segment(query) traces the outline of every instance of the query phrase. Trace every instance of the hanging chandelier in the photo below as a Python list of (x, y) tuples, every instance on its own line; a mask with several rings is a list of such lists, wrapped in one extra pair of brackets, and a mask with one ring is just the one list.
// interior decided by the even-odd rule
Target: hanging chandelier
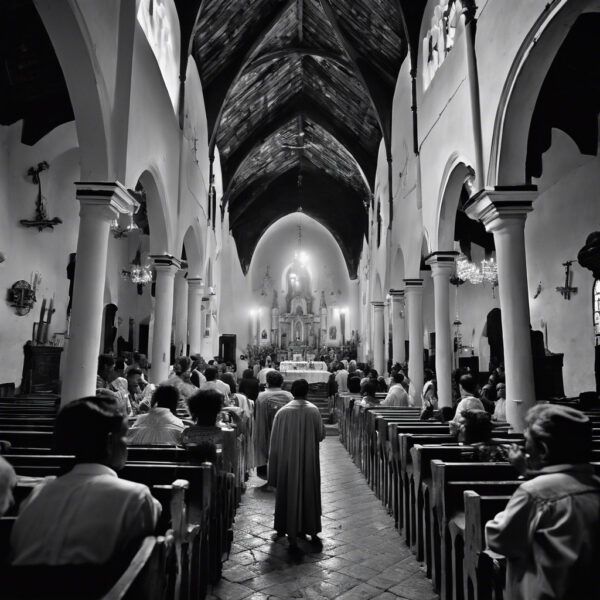
[(478, 266), (474, 263), (468, 260), (464, 254), (460, 254), (457, 259), (456, 264), (456, 274), (459, 279), (463, 281), (468, 282), (474, 285), (485, 283), (489, 283), (494, 287), (498, 285), (498, 281), (497, 264), (493, 258), (485, 259), (481, 261), (481, 266)]
[(152, 283), (153, 279), (153, 274), (150, 265), (141, 265), (141, 253), (139, 247), (136, 253), (136, 255), (127, 269), (122, 270), (121, 275), (123, 279), (137, 285), (146, 285)]
[(135, 222), (134, 223), (133, 213), (129, 213), (129, 223), (123, 227), (121, 227), (118, 219), (111, 220), (110, 230), (114, 238), (118, 239), (127, 237), (131, 232), (139, 230), (139, 228)]

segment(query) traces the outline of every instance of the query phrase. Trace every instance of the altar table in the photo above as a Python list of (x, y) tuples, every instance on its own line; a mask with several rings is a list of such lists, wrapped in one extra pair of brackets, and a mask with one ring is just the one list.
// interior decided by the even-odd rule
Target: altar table
[(300, 379), (305, 379), (309, 384), (320, 383), (326, 383), (329, 379), (330, 374), (328, 371), (318, 370), (291, 370), (285, 371), (281, 370), (284, 377), (284, 381), (291, 382)]
[(316, 370), (317, 371), (327, 371), (327, 363), (320, 361), (282, 361), (280, 364), (280, 372), (297, 370), (308, 371)]

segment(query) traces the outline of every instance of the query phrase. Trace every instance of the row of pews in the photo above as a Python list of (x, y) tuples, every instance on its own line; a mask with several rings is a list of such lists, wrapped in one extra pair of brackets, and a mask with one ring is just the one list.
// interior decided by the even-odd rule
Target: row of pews
[[(20, 480), (14, 493), (15, 505), (0, 520), (0, 578), (3, 582), (2, 598), (70, 597), (101, 598), (105, 600), (135, 599), (164, 600), (196, 600), (206, 597), (209, 585), (218, 582), (232, 542), (234, 515), (244, 489), (246, 446), (251, 441), (242, 431), (236, 438), (235, 464), (225, 471), (221, 448), (217, 450), (217, 463), (190, 464), (185, 449), (175, 447), (130, 447), (126, 466), (119, 475), (123, 478), (146, 484), (163, 508), (155, 535), (145, 538), (134, 556), (116, 572), (113, 566), (99, 567), (48, 568), (47, 573), (37, 572), (32, 576), (30, 569), (9, 567), (9, 540), (19, 507), (42, 477), (61, 474), (71, 467), (74, 457), (61, 455), (53, 451), (53, 428), (60, 400), (56, 396), (0, 398), (0, 451), (6, 460), (12, 464)], [(61, 590), (51, 589), (57, 582), (61, 582)]]
[[(508, 501), (521, 482), (512, 464), (470, 462), (472, 447), (458, 444), (450, 434), (447, 424), (431, 421), (419, 421), (419, 408), (364, 407), (358, 396), (342, 395), (336, 398), (335, 412), (342, 442), (376, 494), (394, 518), (397, 528), (418, 560), (425, 563), (427, 574), (442, 600), (504, 600), (505, 559), (485, 548), (484, 524), (505, 508)], [(585, 411), (593, 422), (595, 464), (600, 472), (600, 410)], [(509, 424), (497, 424), (492, 437), (507, 443), (525, 444), (522, 435), (509, 432)]]

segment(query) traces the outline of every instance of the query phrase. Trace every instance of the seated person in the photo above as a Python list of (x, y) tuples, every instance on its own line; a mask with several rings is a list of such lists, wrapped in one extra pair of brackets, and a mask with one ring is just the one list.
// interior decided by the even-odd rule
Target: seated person
[(200, 386), (200, 390), (215, 390), (223, 395), (223, 402), (226, 406), (229, 402), (229, 396), (231, 392), (229, 385), (218, 379), (218, 370), (215, 366), (210, 366), (205, 369), (204, 375), (207, 380)]
[(486, 411), (473, 409), (462, 412), (462, 422), (458, 434), (458, 441), (473, 446), (473, 451), (468, 459), (476, 462), (504, 462), (508, 461), (508, 449), (506, 444), (500, 443), (495, 443), (492, 439), (492, 424), (490, 414)]
[(114, 365), (114, 373), (116, 377), (125, 377), (126, 368), (126, 364), (124, 359), (120, 357), (115, 360)]
[(144, 537), (153, 534), (161, 509), (159, 502), (153, 498), (147, 486), (118, 478), (117, 472), (125, 466), (127, 455), (126, 439), (128, 424), (115, 399), (104, 397), (88, 397), (71, 402), (60, 411), (56, 419), (55, 436), (57, 449), (61, 454), (75, 455), (75, 466), (67, 473), (57, 478), (49, 479), (36, 487), (22, 504), (11, 534), (12, 565), (103, 565), (122, 554), (131, 555)]
[(474, 377), (470, 374), (465, 374), (460, 377), (459, 382), (460, 401), (457, 406), (455, 415), (453, 419), (449, 424), (450, 433), (456, 436), (462, 423), (462, 413), (466, 410), (474, 409), (481, 410), (485, 410), (481, 400), (475, 396), (477, 389), (477, 385)]
[(7, 512), (14, 502), (13, 494), (13, 490), (17, 483), (17, 476), (12, 466), (4, 458), (0, 456), (0, 517)]
[(376, 380), (367, 380), (361, 387), (362, 398), (361, 403), (366, 406), (379, 406), (380, 402), (375, 396), (377, 389), (377, 385)]
[(177, 407), (180, 399), (180, 395), (178, 389), (172, 386), (163, 385), (157, 388), (152, 397), (151, 408), (148, 413), (139, 415), (128, 433), (127, 440), (128, 445), (164, 445), (173, 446), (180, 444), (182, 431), (186, 428), (183, 421), (176, 416)]
[(402, 384), (404, 380), (404, 375), (399, 371), (392, 374), (392, 384), (385, 399), (381, 402), (381, 406), (398, 407), (407, 407), (411, 405), (408, 395)]
[(517, 600), (588, 600), (597, 599), (600, 588), (600, 570), (597, 565), (600, 554), (600, 481), (589, 461), (592, 455), (592, 425), (588, 417), (574, 408), (544, 403), (531, 408), (526, 415), (525, 452), (514, 446), (509, 452), (510, 461), (527, 480), (515, 492), (504, 510), (487, 523), (485, 529), (486, 540), (490, 549), (505, 556), (507, 560), (506, 583), (506, 598)]
[(195, 354), (191, 356), (192, 360), (190, 380), (192, 384), (199, 388), (206, 380), (202, 370), (205, 368), (206, 364), (200, 354)]
[(272, 421), (277, 410), (293, 399), (293, 395), (289, 392), (282, 389), (284, 380), (282, 374), (274, 370), (270, 370), (266, 375), (267, 389), (259, 394), (255, 403), (254, 442), (254, 448), (255, 464), (259, 476), (266, 478), (267, 474), (267, 469)]
[(348, 389), (348, 393), (354, 396), (360, 396), (361, 392), (361, 378), (358, 376), (349, 376), (347, 384)]
[(114, 372), (115, 365), (115, 361), (112, 355), (108, 354), (103, 354), (98, 357), (98, 364), (96, 386), (97, 389), (107, 389), (109, 384), (116, 376)]
[(175, 362), (173, 368), (173, 372), (168, 379), (159, 385), (169, 385), (177, 388), (180, 394), (181, 399), (179, 408), (185, 408), (186, 411), (185, 399), (186, 400), (197, 392), (198, 388), (191, 382), (191, 370), (192, 362), (189, 357), (181, 356)]
[(500, 422), (506, 422), (506, 385), (503, 381), (496, 384), (496, 394), (497, 398), (495, 404), (493, 415), (493, 419)]
[(223, 458), (223, 469), (229, 472), (234, 472), (236, 451), (236, 431), (231, 428), (220, 423), (218, 418), (223, 406), (223, 395), (214, 389), (199, 390), (195, 395), (188, 399), (188, 409), (195, 424), (183, 430), (181, 441), (182, 445), (189, 451), (191, 459), (198, 461), (203, 458), (196, 455), (196, 450), (208, 442), (221, 449)]
[(126, 372), (127, 385), (132, 409), (134, 416), (140, 412), (139, 407), (143, 394), (141, 386), (141, 381), (143, 376), (140, 368), (132, 367)]

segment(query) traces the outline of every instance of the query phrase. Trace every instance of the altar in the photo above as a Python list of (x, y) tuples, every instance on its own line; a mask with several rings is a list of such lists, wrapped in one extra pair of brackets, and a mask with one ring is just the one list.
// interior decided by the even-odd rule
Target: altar
[(300, 379), (305, 379), (309, 384), (320, 383), (326, 383), (329, 379), (330, 373), (328, 372), (326, 363), (321, 361), (281, 361), (279, 369), (287, 383)]
[(286, 371), (301, 370), (308, 370), (327, 371), (327, 363), (320, 361), (282, 361), (280, 364), (280, 371), (282, 372)]

